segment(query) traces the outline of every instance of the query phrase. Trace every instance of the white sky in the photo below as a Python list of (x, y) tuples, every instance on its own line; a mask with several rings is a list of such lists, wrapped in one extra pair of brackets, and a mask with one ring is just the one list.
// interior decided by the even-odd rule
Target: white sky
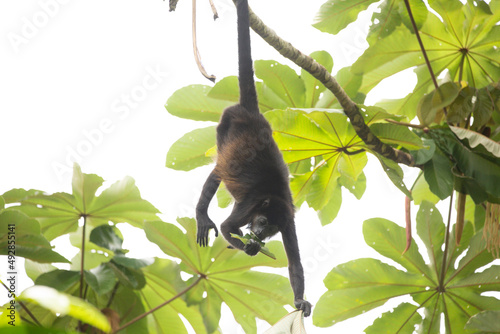
[[(71, 175), (68, 162), (79, 152), (79, 162), (84, 173), (96, 173), (111, 183), (129, 175), (135, 179), (143, 197), (158, 208), (167, 222), (174, 222), (177, 216), (194, 216), (194, 209), (204, 181), (212, 167), (204, 167), (187, 173), (166, 169), (165, 164), (166, 151), (185, 132), (211, 124), (180, 119), (168, 114), (164, 107), (166, 100), (177, 88), (196, 83), (211, 85), (198, 71), (192, 55), (191, 36), (191, 3), (187, 0), (180, 0), (176, 12), (168, 12), (168, 1), (153, 0), (137, 1), (5, 0), (0, 3), (0, 194), (13, 188), (34, 188), (51, 192), (62, 191), (71, 192)], [(304, 206), (297, 214), (296, 220), (303, 263), (306, 273), (306, 296), (314, 305), (325, 290), (322, 280), (335, 265), (357, 258), (377, 256), (375, 252), (364, 243), (361, 229), (363, 220), (373, 217), (383, 217), (404, 225), (404, 197), (391, 183), (373, 158), (365, 170), (368, 189), (360, 202), (345, 191), (340, 214), (332, 224), (322, 228), (314, 212)], [(250, 4), (256, 13), (281, 36), (305, 53), (326, 49), (334, 57), (335, 71), (349, 64), (360, 55), (365, 47), (363, 36), (370, 18), (365, 13), (363, 22), (351, 25), (348, 32), (335, 37), (312, 28), (314, 15), (323, 1), (252, 0)], [(221, 16), (214, 24), (207, 0), (198, 0), (198, 36), (199, 48), (206, 71), (220, 78), (237, 73), (235, 12), (231, 0), (214, 0)], [(305, 320), (308, 333), (359, 333), (379, 315), (379, 310), (325, 329), (312, 326), (312, 317)], [(139, 230), (125, 229), (125, 247), (131, 250), (131, 256), (143, 257), (161, 253)], [(272, 59), (288, 64), (277, 52), (252, 34), (253, 59)], [(242, 333), (226, 306), (221, 324), (225, 333)], [(211, 209), (213, 220), (221, 222), (231, 209), (219, 210), (213, 202)], [(404, 96), (407, 91), (390, 88), (383, 92), (383, 98)], [(69, 258), (75, 253), (61, 240), (56, 249)], [(32, 283), (28, 278), (21, 277), (19, 284), (22, 289)], [(0, 256), (0, 274), (5, 273), (6, 259)], [(418, 171), (405, 169), (412, 180)], [(267, 328), (267, 323), (259, 321), (259, 332)], [(63, 166), (63, 172), (56, 172), (53, 165)], [(371, 102), (382, 97), (374, 95)], [(276, 272), (287, 275), (284, 269)]]

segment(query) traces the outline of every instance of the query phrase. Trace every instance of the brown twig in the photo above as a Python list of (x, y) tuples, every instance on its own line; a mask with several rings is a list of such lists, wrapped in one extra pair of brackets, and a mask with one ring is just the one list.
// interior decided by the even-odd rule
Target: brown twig
[(404, 122), (400, 122), (392, 119), (385, 119), (385, 121), (386, 121), (393, 124), (400, 125), (408, 127), (418, 128), (419, 129), (423, 129), (427, 128), (426, 126), (419, 124), (413, 124)]
[(215, 21), (219, 16), (218, 15), (218, 14), (217, 10), (213, 2), (213, 0), (209, 0), (210, 5), (214, 16), (213, 17)]
[(201, 61), (201, 57), (198, 50), (197, 45), (196, 21), (196, 0), (192, 0), (192, 31), (193, 49), (195, 60), (199, 69), (203, 76), (210, 80), (210, 81), (215, 82), (216, 77), (213, 75), (209, 75), (204, 68)]

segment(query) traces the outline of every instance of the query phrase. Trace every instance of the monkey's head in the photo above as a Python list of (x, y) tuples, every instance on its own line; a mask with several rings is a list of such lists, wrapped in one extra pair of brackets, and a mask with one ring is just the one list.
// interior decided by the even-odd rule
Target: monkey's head
[(264, 240), (273, 236), (280, 231), (280, 226), (284, 226), (286, 222), (293, 219), (293, 208), (281, 199), (269, 197), (259, 201), (254, 208), (252, 217), (248, 227), (260, 240)]

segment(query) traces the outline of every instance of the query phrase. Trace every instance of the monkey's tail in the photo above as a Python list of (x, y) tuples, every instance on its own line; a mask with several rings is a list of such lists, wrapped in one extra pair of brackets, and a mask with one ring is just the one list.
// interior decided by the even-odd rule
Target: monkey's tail
[(240, 101), (241, 105), (251, 112), (259, 112), (257, 96), (254, 79), (253, 63), (251, 55), (250, 34), (248, 0), (237, 0), (238, 34), (239, 73)]

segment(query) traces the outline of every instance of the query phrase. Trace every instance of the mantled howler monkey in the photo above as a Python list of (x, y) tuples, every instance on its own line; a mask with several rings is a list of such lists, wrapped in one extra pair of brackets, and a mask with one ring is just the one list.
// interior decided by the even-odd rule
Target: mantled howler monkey
[(259, 243), (251, 240), (246, 244), (230, 235), (232, 233), (242, 235), (241, 227), (247, 225), (261, 241), (281, 231), (284, 246), (288, 258), (290, 282), (295, 296), (295, 306), (303, 311), (305, 316), (310, 316), (311, 304), (303, 299), (304, 287), (303, 268), (301, 264), (294, 219), (294, 208), (289, 183), (289, 172), (281, 153), (272, 137), (272, 131), (269, 123), (259, 111), (253, 71), (250, 44), (248, 0), (239, 0), (237, 3), (240, 103), (225, 109), (217, 129), (217, 163), (204, 185), (196, 210), (197, 226), (197, 242), (202, 246), (208, 245), (208, 231), (213, 228), (218, 236), (217, 227), (208, 216), (207, 209), (221, 181), (236, 200), (231, 214), (221, 225), (222, 234), (232, 247), (243, 251), (252, 256), (257, 254), (261, 247)]

